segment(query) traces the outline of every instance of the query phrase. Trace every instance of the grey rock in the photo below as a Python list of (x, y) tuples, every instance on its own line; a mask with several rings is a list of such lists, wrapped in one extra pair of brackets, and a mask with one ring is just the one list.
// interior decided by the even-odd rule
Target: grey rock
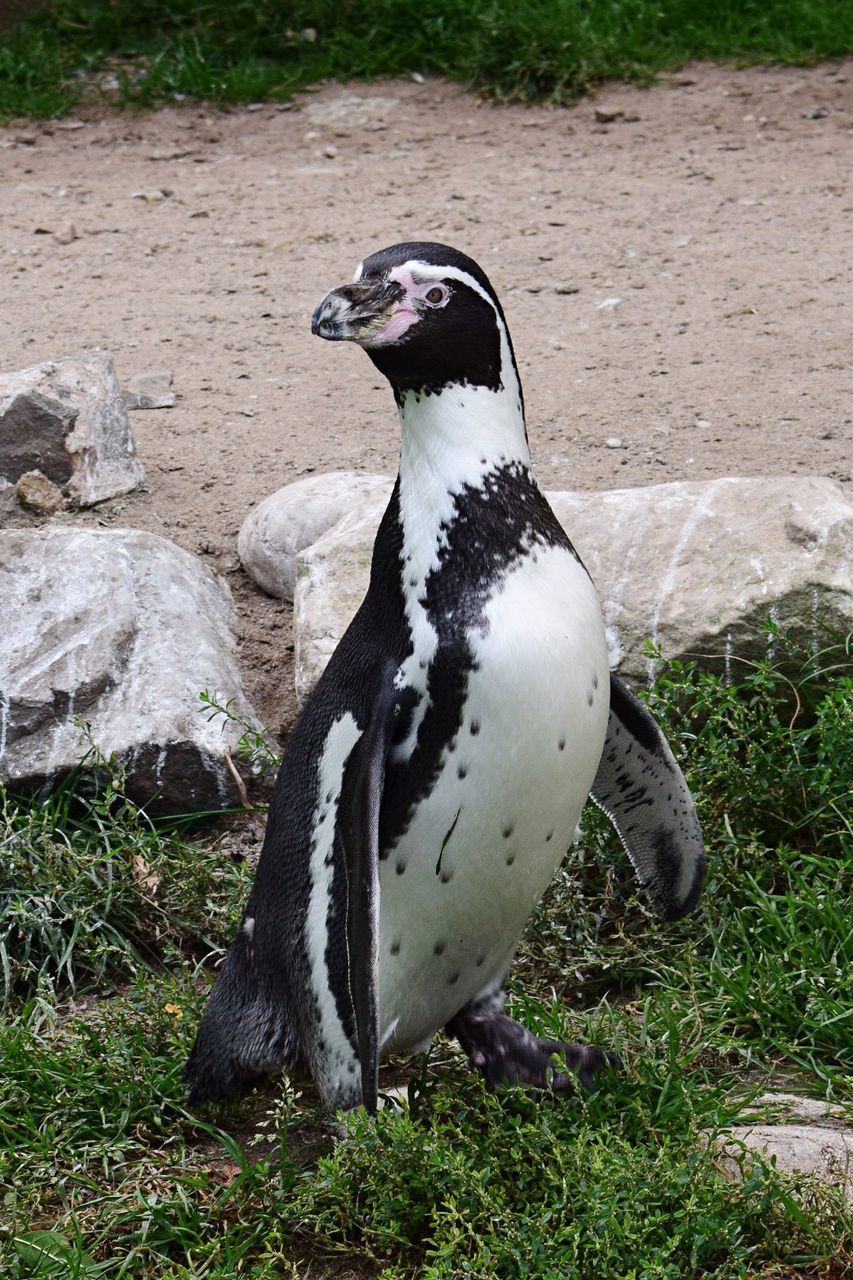
[(301, 550), (315, 542), (352, 509), (360, 511), (365, 503), (375, 506), (374, 499), (379, 498), (377, 521), (394, 485), (390, 477), (341, 471), (309, 476), (281, 488), (258, 505), (245, 519), (238, 536), (238, 554), (247, 574), (268, 594), (284, 600), (293, 600), (296, 574), (296, 557)]
[(741, 1178), (756, 1155), (768, 1163), (772, 1161), (782, 1173), (816, 1175), (822, 1180), (843, 1188), (848, 1198), (853, 1200), (853, 1130), (845, 1122), (842, 1108), (830, 1106), (820, 1101), (789, 1094), (766, 1094), (758, 1100), (757, 1106), (777, 1112), (777, 1118), (766, 1118), (734, 1127), (716, 1138), (714, 1143), (720, 1169), (730, 1179)]
[[(644, 652), (650, 639), (666, 658), (694, 658), (707, 668), (731, 671), (734, 657), (752, 659), (766, 653), (769, 642), (764, 626), (768, 618), (791, 632), (801, 643), (824, 642), (824, 626), (846, 634), (853, 625), (853, 508), (838, 483), (820, 477), (800, 478), (725, 478), (707, 482), (680, 482), (642, 488), (589, 493), (556, 492), (546, 495), (599, 588), (613, 666), (634, 683), (655, 680), (660, 664)], [(361, 600), (368, 582), (371, 546), (384, 504), (377, 495), (361, 501), (354, 494), (345, 520), (299, 554), (294, 607), (297, 693), (303, 699), (313, 686)]]
[(16, 486), (4, 478), (0, 477), (0, 519), (10, 516), (15, 510), (17, 505)]
[(42, 363), (14, 373), (0, 374), (0, 475), (13, 482), (27, 471), (38, 470), (65, 492), (74, 506), (90, 506), (138, 487), (145, 475), (137, 457), (128, 419), (115, 377), (112, 359), (107, 352), (93, 350)]
[(137, 374), (132, 377), (122, 395), (125, 406), (128, 410), (154, 409), (174, 407), (176, 401), (174, 393), (170, 390), (173, 380), (173, 373), (166, 369), (156, 369)]
[(373, 544), (380, 519), (388, 500), (388, 495), (375, 494), (356, 507), (328, 532), (296, 557), (297, 580), (294, 602), (295, 682), (298, 700), (303, 703), (314, 686), (364, 597), (369, 578)]
[(50, 515), (65, 508), (67, 504), (61, 490), (39, 470), (27, 471), (20, 476), (15, 486), (15, 494), (20, 505), (36, 514)]
[(141, 531), (49, 527), (0, 533), (0, 616), (15, 618), (15, 626), (0, 630), (0, 781), (31, 786), (64, 774), (82, 758), (88, 746), (77, 721), (91, 724), (92, 740), (105, 755), (116, 754), (127, 767), (130, 795), (165, 812), (183, 812), (235, 804), (240, 794), (225, 754), (235, 748), (242, 731), (233, 722), (208, 721), (198, 697), (205, 689), (255, 727), (260, 723), (242, 691), (235, 655), (234, 614), (228, 587), (192, 555), (163, 538)]
[(573, 540), (600, 592), (613, 664), (632, 681), (655, 680), (660, 664), (643, 656), (649, 639), (668, 658), (694, 658), (707, 668), (731, 671), (732, 656), (753, 660), (767, 654), (768, 640), (764, 627), (768, 619), (789, 630), (799, 643), (825, 642), (824, 626), (846, 634), (853, 623), (853, 506), (838, 483), (822, 477), (724, 478), (706, 482), (681, 482), (591, 494), (553, 493), (548, 495), (557, 516)]

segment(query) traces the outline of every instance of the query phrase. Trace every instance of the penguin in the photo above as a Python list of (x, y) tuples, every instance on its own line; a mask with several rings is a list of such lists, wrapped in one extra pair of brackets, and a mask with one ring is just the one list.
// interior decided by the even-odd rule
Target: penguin
[(292, 730), (271, 801), (263, 850), (241, 925), (211, 992), (186, 1069), (192, 1104), (219, 1100), (272, 1071), (308, 1072), (327, 1110), (377, 1107), (378, 1064), (386, 1055), (422, 1050), (441, 1029), (456, 1040), (490, 1086), (517, 1083), (544, 1094), (589, 1087), (608, 1055), (596, 1047), (543, 1041), (504, 1013), (504, 982), (524, 926), (573, 840), (584, 802), (591, 796), (613, 822), (656, 914), (675, 921), (696, 905), (704, 877), (703, 841), (692, 797), (660, 727), (610, 668), (599, 601), (589, 574), (533, 478), (519, 374), (503, 309), (485, 273), (470, 257), (444, 244), (411, 242), (385, 248), (359, 263), (352, 283), (328, 292), (313, 313), (312, 332), (325, 340), (360, 345), (393, 390), (401, 427), (400, 471), (375, 539), (368, 591)]

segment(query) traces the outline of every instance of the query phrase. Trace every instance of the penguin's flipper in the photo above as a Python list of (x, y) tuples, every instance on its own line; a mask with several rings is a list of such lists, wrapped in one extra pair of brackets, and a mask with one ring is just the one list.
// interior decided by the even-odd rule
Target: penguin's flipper
[(611, 673), (610, 710), (606, 740), (590, 797), (612, 821), (656, 914), (668, 921), (679, 919), (693, 909), (701, 892), (705, 868), (702, 836), (692, 796), (666, 739), (656, 721), (621, 680)]
[(369, 1114), (376, 1114), (378, 1095), (378, 989), (379, 911), (379, 815), (384, 784), (386, 762), (393, 728), (396, 696), (393, 680), (395, 665), (388, 665), (382, 676), (369, 724), (351, 752), (345, 770), (339, 806), (338, 832), (343, 850), (347, 881), (347, 940), (349, 979), (360, 1061), (363, 1105)]

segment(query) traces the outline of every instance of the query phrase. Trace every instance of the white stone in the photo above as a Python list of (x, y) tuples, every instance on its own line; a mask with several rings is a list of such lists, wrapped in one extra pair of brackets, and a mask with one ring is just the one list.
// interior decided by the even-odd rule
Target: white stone
[(174, 374), (167, 369), (154, 369), (139, 373), (130, 378), (129, 383), (121, 395), (127, 410), (156, 409), (173, 407), (177, 401), (171, 389)]
[(228, 587), (196, 558), (164, 538), (137, 530), (48, 527), (37, 531), (17, 530), (0, 533), (0, 617), (15, 619), (15, 625), (0, 629), (0, 781), (31, 784), (62, 774), (80, 761), (88, 746), (77, 721), (90, 723), (93, 741), (105, 755), (115, 753), (127, 766), (130, 794), (165, 811), (183, 812), (238, 803), (239, 791), (225, 757), (240, 739), (242, 729), (219, 718), (209, 722), (198, 697), (206, 690), (254, 726), (260, 723), (242, 691), (235, 655), (234, 614)]
[(92, 350), (42, 363), (20, 371), (0, 375), (0, 475), (13, 482), (27, 471), (38, 470), (65, 492), (72, 504), (83, 508), (135, 489), (145, 476), (137, 456), (126, 410), (117, 384), (111, 356), (105, 351)]
[[(734, 657), (751, 659), (767, 651), (768, 640), (762, 628), (769, 617), (803, 642), (825, 643), (824, 625), (846, 634), (853, 625), (853, 508), (836, 481), (816, 478), (727, 478), (594, 493), (551, 493), (547, 495), (597, 585), (607, 626), (611, 663), (634, 683), (656, 678), (659, 663), (644, 654), (649, 639), (669, 658), (697, 658), (703, 665), (734, 672)], [(363, 501), (354, 490), (347, 519), (300, 553), (295, 598), (296, 687), (301, 700), (309, 693), (363, 597), (368, 581), (372, 544), (384, 504), (377, 494)], [(346, 486), (338, 473), (339, 492)]]
[(597, 584), (610, 640), (611, 660), (628, 678), (654, 680), (660, 665), (643, 654), (649, 640), (668, 658), (695, 658), (706, 666), (731, 669), (732, 655), (752, 660), (767, 652), (767, 638), (762, 629), (768, 618), (791, 631), (799, 642), (825, 644), (822, 624), (846, 633), (853, 623), (853, 506), (838, 483), (822, 477), (722, 478), (707, 482), (681, 482), (591, 494), (551, 493), (548, 498)]
[(715, 1140), (720, 1167), (728, 1178), (739, 1178), (754, 1154), (774, 1164), (779, 1171), (788, 1174), (810, 1174), (843, 1188), (848, 1198), (853, 1200), (853, 1130), (845, 1122), (842, 1108), (829, 1106), (825, 1102), (789, 1094), (767, 1094), (758, 1099), (758, 1106), (780, 1111), (779, 1120), (763, 1120), (732, 1127)]
[(297, 555), (304, 548), (315, 542), (352, 510), (360, 511), (366, 503), (377, 510), (376, 525), (392, 490), (393, 480), (386, 476), (341, 471), (309, 476), (283, 487), (259, 504), (245, 519), (238, 536), (238, 554), (247, 573), (267, 593), (277, 598), (292, 600), (294, 593)]

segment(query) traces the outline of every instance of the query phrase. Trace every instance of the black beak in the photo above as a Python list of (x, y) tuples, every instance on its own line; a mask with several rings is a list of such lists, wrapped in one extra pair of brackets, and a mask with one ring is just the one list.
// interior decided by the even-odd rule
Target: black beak
[(323, 299), (312, 314), (311, 333), (331, 341), (351, 340), (363, 341), (387, 324), (395, 303), (403, 293), (399, 286), (382, 281), (352, 283), (330, 291)]

